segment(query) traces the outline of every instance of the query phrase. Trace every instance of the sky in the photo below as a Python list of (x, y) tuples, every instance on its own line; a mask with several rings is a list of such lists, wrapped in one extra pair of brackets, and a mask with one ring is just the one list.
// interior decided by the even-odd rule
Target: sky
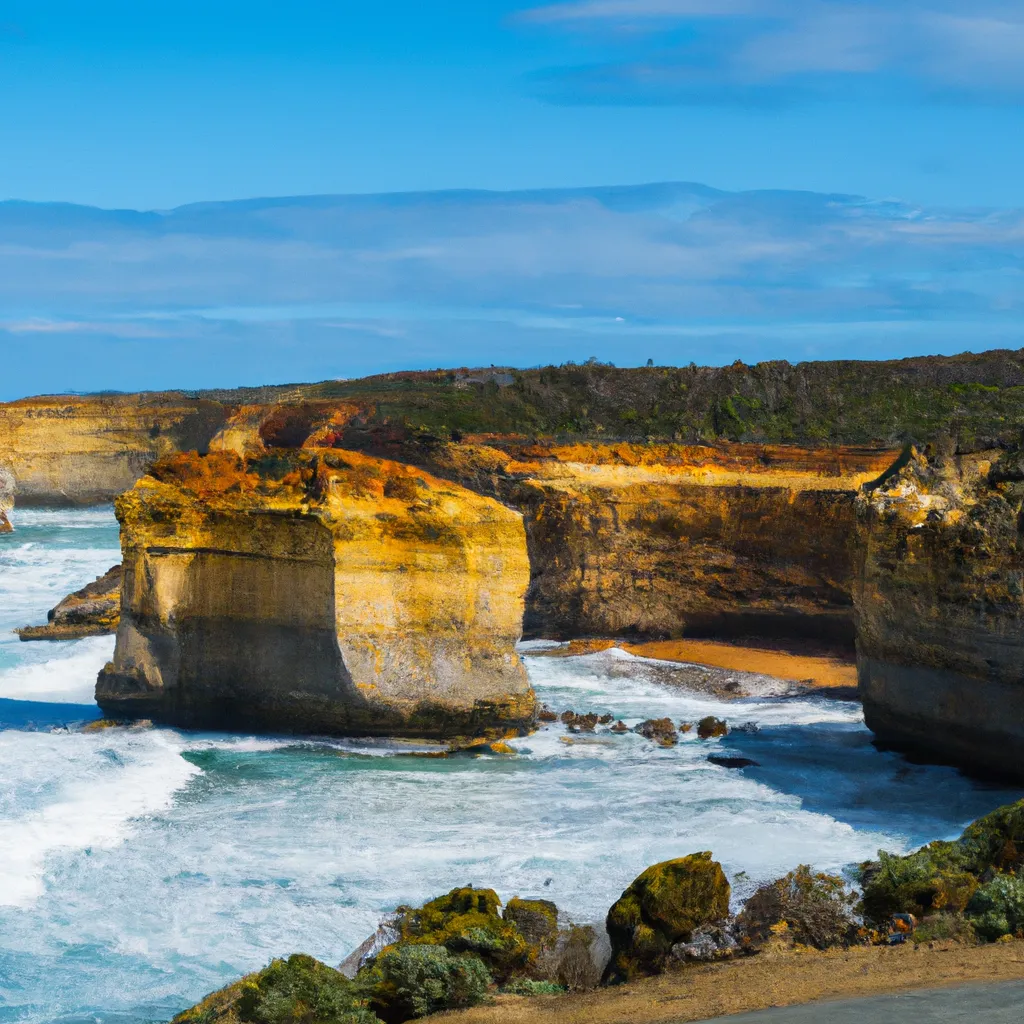
[[(382, 200), (350, 222), (352, 207), (291, 207), (283, 220), (265, 209), (233, 207), (146, 222), (103, 220), (69, 207), (0, 206), (0, 399), (39, 391), (221, 386), (340, 376), (397, 368), (491, 362), (527, 365), (595, 355), (619, 363), (860, 357), (1024, 344), (1018, 301), (1024, 264), (1019, 212), (1024, 205), (1024, 0), (567, 0), (559, 2), (408, 0), (146, 0), (0, 0), (0, 199), (141, 211), (261, 197), (514, 190), (512, 197)], [(711, 189), (634, 200), (629, 211), (594, 187), (694, 182)]]

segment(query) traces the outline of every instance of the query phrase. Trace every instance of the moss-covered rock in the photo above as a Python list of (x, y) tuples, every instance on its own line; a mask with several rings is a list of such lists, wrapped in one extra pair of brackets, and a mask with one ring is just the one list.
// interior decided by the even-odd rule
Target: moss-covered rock
[(662, 971), (673, 944), (688, 940), (695, 928), (727, 916), (729, 911), (730, 886), (719, 863), (713, 860), (710, 852), (700, 852), (649, 867), (629, 886), (609, 911), (606, 924), (612, 947), (612, 958), (606, 973), (607, 981), (618, 982)]
[(502, 918), (499, 912), (501, 902), (494, 890), (463, 887), (430, 901), (419, 908), (399, 908), (395, 924), (399, 937), (397, 945), (424, 944), (442, 946), (455, 954), (473, 954), (481, 959), (497, 982), (503, 983), (516, 973), (525, 970), (531, 961), (533, 950), (516, 925)]
[(554, 940), (558, 934), (558, 908), (553, 902), (545, 900), (526, 900), (515, 897), (508, 902), (504, 909), (503, 919), (515, 926), (530, 945), (540, 947)]
[(870, 922), (883, 925), (893, 913), (910, 913), (920, 917), (939, 911), (954, 913), (964, 911), (973, 899), (978, 886), (1001, 873), (1018, 872), (1024, 865), (1024, 800), (1001, 808), (970, 824), (958, 840), (934, 842), (905, 856), (892, 855), (880, 850), (878, 860), (861, 865), (864, 913)]
[(274, 960), (267, 967), (209, 995), (198, 1004), (175, 1017), (172, 1024), (314, 1024), (379, 1024), (379, 1019), (369, 1008), (362, 986), (349, 980), (338, 971), (307, 955), (295, 954), (284, 960)]

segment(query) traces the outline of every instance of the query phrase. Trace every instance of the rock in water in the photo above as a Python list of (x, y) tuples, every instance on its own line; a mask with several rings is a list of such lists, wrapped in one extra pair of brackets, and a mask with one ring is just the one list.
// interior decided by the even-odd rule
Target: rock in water
[(1024, 453), (1013, 451), (953, 455), (932, 451), (926, 455), (910, 449), (860, 502), (860, 564), (855, 590), (859, 687), (867, 725), (888, 745), (916, 751), (927, 758), (1024, 779), (1024, 534)]
[(143, 717), (184, 726), (328, 734), (452, 737), (519, 730), (532, 722), (536, 702), (515, 647), (520, 635), (529, 568), (522, 517), (495, 501), (407, 466), (349, 452), (306, 450), (245, 458), (229, 453), (177, 455), (158, 464), (115, 505), (122, 530), (125, 593), (114, 659), (99, 675), (96, 698), (108, 718)]
[(25, 627), (16, 631), (22, 641), (39, 640), (66, 640), (115, 633), (119, 622), (120, 614), (122, 567), (118, 565), (109, 570), (103, 576), (65, 598), (48, 613), (48, 622), (45, 626)]
[(621, 982), (661, 972), (675, 944), (689, 941), (696, 928), (727, 918), (729, 910), (730, 886), (719, 863), (713, 860), (711, 852), (700, 852), (649, 867), (629, 886), (609, 911), (606, 924), (612, 947), (612, 958), (606, 976), (610, 982)]

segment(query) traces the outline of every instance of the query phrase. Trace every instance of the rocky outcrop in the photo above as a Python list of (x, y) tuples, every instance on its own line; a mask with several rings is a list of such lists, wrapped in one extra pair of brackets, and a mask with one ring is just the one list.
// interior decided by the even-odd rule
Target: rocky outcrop
[(122, 569), (118, 564), (91, 583), (65, 598), (48, 613), (48, 623), (43, 626), (28, 626), (16, 631), (22, 641), (41, 640), (67, 640), (114, 633), (119, 623), (120, 613)]
[(1020, 453), (994, 451), (964, 455), (909, 451), (894, 471), (860, 500), (860, 564), (856, 589), (858, 675), (866, 722), (882, 742), (935, 759), (1024, 779), (1024, 550), (1022, 504), (1024, 497), (1024, 461)]
[(107, 502), (132, 486), (156, 458), (181, 450), (205, 450), (225, 421), (227, 410), (221, 403), (171, 393), (163, 394), (40, 397), (0, 405), (0, 472), (5, 470), (14, 478), (19, 505), (74, 505)]
[(729, 913), (730, 886), (720, 864), (713, 860), (711, 852), (701, 852), (651, 866), (635, 879), (609, 911), (606, 924), (612, 948), (612, 957), (606, 975), (611, 982), (623, 982), (662, 972), (675, 944), (689, 941), (697, 928), (726, 918)]
[(874, 449), (813, 449), (746, 445), (527, 444), (493, 438), (486, 444), (467, 438), (461, 443), (434, 447), (429, 465), (438, 472), (522, 510), (527, 531), (532, 575), (525, 620), (525, 634), (567, 638), (582, 636), (808, 635), (852, 642), (855, 509), (856, 491), (891, 464), (896, 452)]
[(181, 455), (158, 463), (116, 506), (122, 529), (124, 585), (115, 656), (97, 680), (96, 700), (109, 717), (143, 717), (184, 725), (283, 732), (449, 736), (517, 730), (533, 720), (534, 697), (514, 646), (520, 635), (529, 567), (521, 516), (496, 502), (407, 466), (348, 452), (276, 452), (248, 461), (233, 454)]

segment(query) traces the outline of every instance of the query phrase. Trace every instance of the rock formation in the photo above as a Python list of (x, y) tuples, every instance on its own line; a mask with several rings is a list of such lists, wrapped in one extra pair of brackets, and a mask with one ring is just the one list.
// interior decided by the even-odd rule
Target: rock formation
[(0, 468), (13, 476), (20, 505), (71, 505), (107, 502), (133, 485), (154, 459), (180, 450), (204, 450), (225, 421), (225, 408), (219, 403), (171, 393), (150, 395), (72, 396), (32, 398), (0, 405)]
[(525, 633), (549, 637), (649, 635), (808, 635), (853, 642), (854, 508), (856, 491), (892, 463), (895, 451), (851, 448), (813, 449), (754, 445), (523, 444), (499, 439), (475, 444), (468, 439), (433, 449), (430, 465), (438, 472), (522, 510), (529, 544), (532, 579), (527, 601)]
[(14, 479), (12, 474), (2, 466), (0, 466), (0, 534), (11, 532), (12, 528), (7, 515), (13, 505), (14, 491)]
[(48, 623), (43, 626), (28, 626), (16, 631), (22, 641), (41, 640), (67, 640), (114, 633), (119, 623), (120, 613), (122, 569), (117, 565), (108, 570), (106, 574), (65, 598), (48, 613)]
[(180, 455), (158, 463), (116, 506), (122, 529), (124, 588), (114, 661), (101, 672), (95, 696), (109, 717), (144, 717), (183, 725), (285, 732), (448, 736), (517, 730), (532, 721), (535, 701), (514, 646), (520, 635), (529, 567), (521, 516), (494, 501), (410, 467), (349, 452), (276, 452), (246, 460), (232, 454)]
[(1018, 451), (994, 451), (963, 455), (908, 451), (900, 467), (861, 499), (860, 569), (856, 589), (858, 672), (866, 722), (881, 741), (937, 759), (1024, 779), (1024, 552), (1022, 504), (1024, 497), (1024, 459)]

